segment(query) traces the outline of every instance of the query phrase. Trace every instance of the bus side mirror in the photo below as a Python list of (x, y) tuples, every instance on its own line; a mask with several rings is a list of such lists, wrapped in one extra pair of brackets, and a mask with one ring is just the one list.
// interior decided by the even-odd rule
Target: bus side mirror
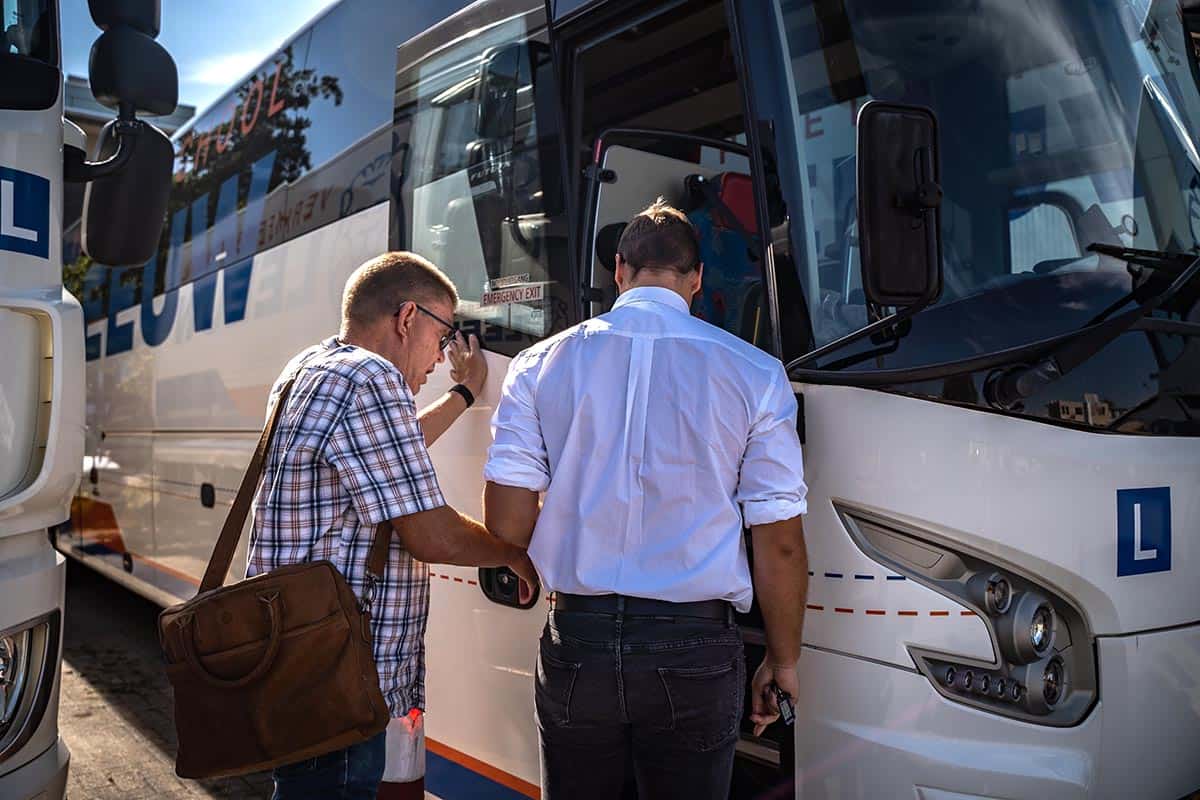
[[(118, 169), (107, 176), (96, 178), (87, 184), (84, 197), (82, 233), (82, 248), (95, 262), (109, 266), (143, 265), (157, 250), (170, 192), (174, 150), (171, 141), (162, 131), (145, 122), (114, 120), (102, 127), (98, 142), (99, 157), (106, 160), (116, 157), (118, 149), (131, 149)], [(127, 126), (138, 126), (135, 131)]]
[(104, 31), (93, 45), (89, 61), (89, 78), (96, 101), (119, 112), (117, 119), (107, 124), (100, 133), (97, 162), (85, 162), (82, 153), (69, 148), (65, 151), (64, 175), (68, 180), (86, 181), (82, 231), (82, 248), (95, 262), (109, 266), (139, 265), (150, 259), (157, 248), (171, 186), (174, 151), (169, 138), (155, 127), (136, 119), (136, 114), (168, 115), (174, 111), (178, 96), (178, 77), (175, 63), (167, 51), (154, 40), (160, 29), (160, 0), (88, 0), (94, 23)]
[(521, 44), (509, 44), (492, 50), (486, 55), (480, 70), (479, 99), (476, 133), (479, 138), (490, 140), (505, 140), (511, 138), (515, 130), (517, 101), (517, 95), (520, 84), (522, 59), (527, 58), (527, 49)]
[(942, 289), (941, 214), (942, 189), (939, 180), (937, 125), (933, 111), (920, 107), (872, 101), (861, 107), (857, 122), (857, 189), (858, 223), (863, 288), (868, 302), (878, 307), (910, 308), (935, 302)]

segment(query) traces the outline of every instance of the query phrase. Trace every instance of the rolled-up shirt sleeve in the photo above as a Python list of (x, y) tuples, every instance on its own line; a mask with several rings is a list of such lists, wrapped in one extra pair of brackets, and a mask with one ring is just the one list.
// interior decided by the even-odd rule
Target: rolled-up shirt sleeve
[(484, 474), (485, 481), (540, 492), (545, 491), (549, 485), (551, 476), (547, 453), (534, 400), (534, 388), (540, 361), (522, 354), (514, 359), (505, 378), (500, 400), (492, 419), (493, 444), (489, 448)]
[(807, 511), (807, 489), (803, 475), (802, 451), (796, 428), (797, 404), (782, 368), (774, 376), (770, 388), (764, 396), (752, 424), (741, 467), (735, 498), (742, 506), (744, 523), (749, 526), (770, 524), (802, 515)]

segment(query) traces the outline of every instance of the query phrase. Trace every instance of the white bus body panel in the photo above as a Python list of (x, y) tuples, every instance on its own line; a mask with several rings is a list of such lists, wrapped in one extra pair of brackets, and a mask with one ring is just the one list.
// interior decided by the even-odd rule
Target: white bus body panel
[[(1200, 663), (1200, 586), (1194, 577), (1200, 562), (1195, 533), (1200, 527), (1200, 453), (1193, 439), (1092, 433), (863, 389), (803, 385), (807, 438), (805, 457), (809, 496), (806, 536), (812, 572), (797, 719), (798, 790), (803, 797), (1128, 797), (1135, 791), (1147, 797), (1179, 797), (1199, 788), (1200, 705), (1195, 679)], [(935, 692), (906, 651), (909, 645), (992, 661), (992, 649), (981, 619), (937, 592), (909, 581), (850, 580), (881, 569), (853, 543), (833, 508), (833, 500), (849, 501), (946, 537), (1023, 570), (1077, 603), (1097, 637), (1099, 702), (1079, 725), (1060, 729), (1015, 721), (948, 700)], [(1117, 489), (1171, 487), (1172, 563), (1168, 571), (1117, 577)]]
[[(0, 631), (20, 626), (34, 620), (56, 618), (61, 631), (66, 562), (49, 547), (46, 529), (67, 519), (83, 450), (83, 316), (78, 302), (62, 289), (61, 237), (63, 140), (62, 93), (54, 106), (41, 112), (0, 110), (0, 166), (32, 175), (49, 185), (44, 231), (20, 226), (14, 205), (23, 199), (7, 179), (0, 190), (0, 233), (30, 242), (45, 235), (46, 257), (0, 248)], [(61, 634), (48, 658), (45, 680), (52, 682), (48, 703), (24, 745), (0, 762), (0, 797), (63, 797), (70, 754), (58, 735), (57, 719), (61, 656)]]
[[(212, 329), (196, 333), (192, 321), (192, 284), (181, 286), (174, 327), (162, 346), (148, 347), (141, 335), (139, 307), (118, 313), (116, 322), (133, 324), (133, 350), (88, 364), (90, 396), (94, 405), (93, 440), (82, 485), (82, 503), (111, 507), (113, 529), (79, 529), (99, 516), (77, 515), (76, 526), (57, 540), (64, 551), (159, 604), (169, 604), (193, 597), (264, 420), (268, 390), (287, 361), (300, 350), (338, 332), (342, 287), (353, 268), (387, 249), (387, 205), (382, 204), (255, 255), (244, 320), (222, 325), (222, 273), (218, 279)], [(532, 715), (534, 661), (545, 605), (524, 612), (492, 603), (481, 592), (475, 568), (431, 566), (431, 606), (427, 640), (427, 736), (492, 766), (534, 785), (538, 780), (537, 738)], [(448, 504), (476, 518), (481, 517), (482, 472), (490, 437), (490, 419), (509, 360), (488, 352), (489, 379), (475, 406), (463, 415), (430, 450)], [(417, 397), (419, 407), (439, 397), (450, 387), (449, 364), (442, 364)], [(230, 580), (244, 576), (247, 530), (231, 565)], [(204, 509), (198, 496), (201, 482), (214, 483), (216, 505)], [(107, 319), (90, 324), (90, 333), (107, 336)], [(90, 484), (87, 473), (94, 464), (99, 483)]]

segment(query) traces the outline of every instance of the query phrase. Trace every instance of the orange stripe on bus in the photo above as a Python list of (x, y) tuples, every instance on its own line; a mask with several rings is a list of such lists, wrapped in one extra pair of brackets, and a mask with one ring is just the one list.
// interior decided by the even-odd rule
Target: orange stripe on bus
[(427, 737), (425, 741), (428, 750), (442, 757), (455, 762), (495, 782), (535, 800), (540, 800), (540, 787), (519, 778), (482, 761), (439, 742)]
[(930, 611), (929, 614), (933, 617), (949, 617), (949, 611)]
[(870, 615), (886, 615), (886, 610), (870, 609), (865, 610), (865, 614)]

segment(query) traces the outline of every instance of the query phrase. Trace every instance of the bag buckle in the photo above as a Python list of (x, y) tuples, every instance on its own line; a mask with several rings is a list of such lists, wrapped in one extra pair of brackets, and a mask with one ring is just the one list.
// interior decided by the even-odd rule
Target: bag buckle
[(377, 594), (377, 588), (381, 578), (368, 570), (365, 572), (366, 582), (366, 587), (363, 595), (358, 602), (360, 612), (370, 613)]

